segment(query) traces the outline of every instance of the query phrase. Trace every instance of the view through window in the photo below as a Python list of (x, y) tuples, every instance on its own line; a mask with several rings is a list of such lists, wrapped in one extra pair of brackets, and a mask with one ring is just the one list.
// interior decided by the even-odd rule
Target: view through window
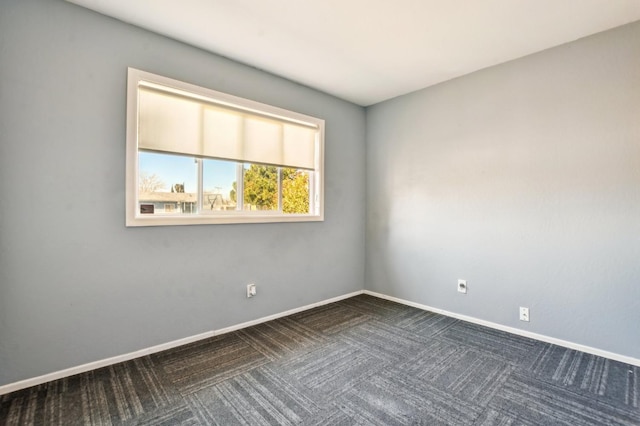
[(129, 69), (127, 157), (127, 226), (133, 226), (323, 220), (323, 120), (224, 94), (137, 70)]

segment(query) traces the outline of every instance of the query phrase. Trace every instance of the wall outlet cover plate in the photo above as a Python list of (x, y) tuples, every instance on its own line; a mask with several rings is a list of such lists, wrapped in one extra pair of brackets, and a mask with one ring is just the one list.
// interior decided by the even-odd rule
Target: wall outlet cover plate
[(247, 287), (247, 298), (250, 298), (256, 295), (257, 293), (255, 284), (248, 284)]

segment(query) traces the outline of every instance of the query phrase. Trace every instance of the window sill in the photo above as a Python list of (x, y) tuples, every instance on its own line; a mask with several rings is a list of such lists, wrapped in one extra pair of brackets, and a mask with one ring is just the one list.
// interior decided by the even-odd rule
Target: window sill
[(127, 217), (126, 223), (126, 227), (172, 226), (193, 225), (232, 224), (271, 223), (314, 222), (324, 221), (323, 215), (304, 215), (254, 214), (242, 215), (205, 215), (183, 216), (172, 216), (168, 215), (143, 217), (139, 216), (135, 217)]

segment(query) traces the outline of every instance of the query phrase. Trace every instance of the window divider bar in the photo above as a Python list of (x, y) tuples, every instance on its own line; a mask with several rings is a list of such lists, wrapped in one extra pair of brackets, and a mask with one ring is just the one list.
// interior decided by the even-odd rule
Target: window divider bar
[(202, 213), (204, 208), (203, 198), (203, 160), (200, 158), (194, 158), (194, 162), (196, 163), (197, 171), (197, 212)]
[(279, 213), (283, 213), (283, 184), (282, 180), (283, 172), (283, 168), (278, 166), (277, 171), (278, 169), (277, 177), (278, 199), (278, 211)]
[(236, 210), (243, 211), (244, 209), (244, 163), (238, 162), (236, 166)]

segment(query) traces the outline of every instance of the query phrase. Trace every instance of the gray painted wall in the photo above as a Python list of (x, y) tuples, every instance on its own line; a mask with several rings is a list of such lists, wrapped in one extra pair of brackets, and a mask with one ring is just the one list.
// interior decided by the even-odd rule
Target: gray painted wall
[[(59, 0), (3, 0), (0, 9), (0, 385), (25, 379), (274, 314), (359, 290), (364, 287), (365, 112), (362, 108), (277, 77), (102, 16)], [(124, 228), (125, 112), (126, 72), (130, 66), (326, 119), (326, 221), (319, 223)], [(245, 284), (256, 281), (259, 295), (251, 300), (245, 299)]]
[[(640, 359), (640, 304), (640, 47), (640, 24), (629, 25), (370, 107), (364, 109), (277, 77), (99, 15), (59, 0), (4, 0), (0, 12), (0, 385), (248, 321), (364, 288), (454, 312), (630, 356)], [(321, 223), (124, 228), (125, 84), (128, 65), (326, 119), (326, 221)], [(258, 283), (259, 296), (248, 301), (243, 295), (246, 282)], [(517, 322), (517, 307), (530, 306), (532, 323)], [(470, 289), (465, 297), (454, 290), (457, 278), (467, 278)], [(366, 276), (365, 282), (365, 176), (367, 187)], [(365, 175), (365, 117), (367, 140)]]
[[(635, 23), (482, 71), (370, 107), (367, 112), (367, 226), (366, 289), (461, 314), (640, 359), (640, 109), (640, 23)], [(518, 306), (531, 307), (531, 323), (518, 322)], [(465, 296), (456, 292), (457, 278), (468, 279), (469, 292)]]

